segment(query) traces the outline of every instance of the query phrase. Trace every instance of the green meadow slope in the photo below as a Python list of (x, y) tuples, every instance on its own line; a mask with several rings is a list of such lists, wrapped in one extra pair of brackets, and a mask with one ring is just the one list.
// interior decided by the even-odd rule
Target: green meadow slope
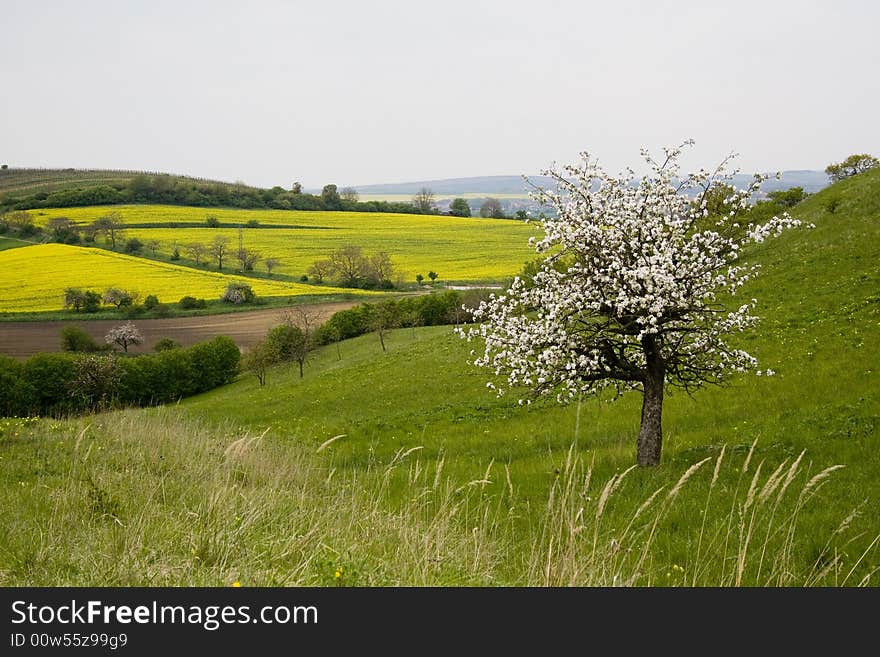
[[(880, 486), (880, 269), (880, 170), (832, 185), (795, 208), (793, 214), (817, 227), (788, 233), (755, 249), (750, 256), (764, 268), (742, 295), (757, 298), (761, 325), (740, 343), (777, 375), (739, 378), (726, 387), (667, 397), (663, 465), (629, 472), (607, 489), (601, 486), (632, 466), (640, 397), (632, 393), (612, 404), (590, 400), (564, 407), (548, 401), (523, 408), (486, 390), (487, 373), (467, 365), (469, 347), (446, 326), (393, 332), (385, 354), (371, 334), (317, 351), (301, 381), (294, 369), (275, 368), (262, 388), (252, 376), (184, 402), (177, 409), (129, 411), (67, 423), (8, 421), (3, 434), (2, 506), (8, 519), (0, 537), (2, 583), (221, 583), (241, 578), (249, 583), (582, 584), (865, 584), (880, 565), (878, 550)], [(266, 435), (239, 454), (242, 434)], [(188, 524), (183, 508), (195, 514)]]

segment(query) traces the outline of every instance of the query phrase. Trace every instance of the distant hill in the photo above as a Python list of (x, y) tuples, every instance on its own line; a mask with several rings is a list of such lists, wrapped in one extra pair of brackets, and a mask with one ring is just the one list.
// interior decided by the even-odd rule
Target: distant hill
[[(486, 176), (355, 186), (357, 192), (367, 195), (383, 195), (414, 194), (424, 187), (431, 189), (437, 197), (464, 194), (493, 195), (527, 194), (529, 187), (521, 176), (500, 175), (502, 176)], [(810, 194), (820, 190), (830, 184), (825, 172), (810, 170), (792, 170), (783, 172), (779, 180), (772, 178), (765, 183), (761, 190), (767, 192), (799, 186)], [(545, 176), (535, 175), (528, 178), (536, 186), (551, 188), (555, 185), (553, 179)], [(747, 186), (753, 179), (748, 175), (738, 175), (735, 180), (737, 186)]]
[(145, 171), (129, 170), (81, 169), (8, 168), (0, 170), (0, 194), (20, 195), (52, 192), (69, 189), (78, 189), (100, 185), (119, 187), (125, 186), (136, 176), (161, 176), (169, 178), (172, 182), (177, 180), (235, 187), (250, 187), (241, 183), (232, 183), (187, 176)]

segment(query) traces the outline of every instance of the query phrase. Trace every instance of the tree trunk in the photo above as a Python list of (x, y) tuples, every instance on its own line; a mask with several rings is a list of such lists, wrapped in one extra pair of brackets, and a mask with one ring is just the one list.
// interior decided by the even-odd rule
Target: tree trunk
[(378, 331), (381, 347), (384, 353), (386, 350), (384, 339), (384, 332), (381, 330)]
[(304, 363), (303, 359), (298, 361), (299, 367), (299, 371), (301, 380), (304, 376), (303, 367)]
[(639, 466), (659, 466), (662, 446), (662, 408), (664, 391), (665, 367), (652, 335), (645, 341), (646, 364), (645, 377), (643, 381), (643, 400), (640, 431), (637, 442), (637, 462)]

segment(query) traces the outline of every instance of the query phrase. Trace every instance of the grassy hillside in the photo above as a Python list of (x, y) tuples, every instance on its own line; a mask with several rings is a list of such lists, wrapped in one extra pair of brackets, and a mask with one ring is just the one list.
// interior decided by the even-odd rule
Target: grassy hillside
[(524, 408), (485, 389), (487, 374), (467, 366), (468, 346), (444, 327), (396, 331), (383, 354), (374, 335), (318, 351), (301, 381), (292, 369), (276, 368), (262, 389), (253, 376), (187, 401), (173, 411), (130, 411), (71, 422), (7, 421), (0, 438), (4, 460), (0, 490), (6, 521), (0, 534), (2, 583), (139, 583), (490, 584), (866, 584), (879, 565), (880, 518), (874, 510), (880, 500), (880, 385), (880, 171), (829, 187), (794, 211), (817, 228), (793, 231), (751, 253), (765, 269), (742, 295), (758, 298), (762, 324), (741, 343), (777, 376), (741, 377), (726, 387), (668, 396), (664, 417), (665, 451), (660, 468), (630, 471), (638, 423), (638, 394), (610, 404), (590, 400), (564, 407), (548, 401)]
[[(85, 224), (112, 210), (118, 212), (129, 227), (127, 234), (145, 241), (156, 239), (161, 245), (159, 252), (168, 256), (174, 246), (195, 242), (209, 243), (216, 235), (228, 236), (235, 244), (238, 226), (246, 226), (249, 221), (256, 221), (261, 228), (245, 228), (245, 244), (267, 256), (281, 258), (280, 273), (297, 276), (304, 274), (314, 261), (326, 257), (335, 249), (348, 245), (359, 245), (370, 254), (382, 250), (389, 252), (404, 281), (411, 282), (418, 273), (425, 275), (431, 270), (437, 271), (441, 280), (462, 281), (499, 280), (517, 273), (531, 253), (527, 245), (528, 237), (535, 234), (535, 226), (512, 221), (427, 215), (269, 210), (204, 209), (175, 206), (130, 205), (123, 206), (50, 209), (32, 212), (39, 225), (54, 216), (65, 216), (76, 222)], [(222, 225), (218, 228), (206, 228), (205, 221), (208, 215), (215, 216)]]
[[(127, 170), (79, 169), (8, 168), (0, 171), (0, 194), (8, 194), (12, 196), (42, 192), (47, 193), (65, 189), (89, 187), (96, 185), (126, 185), (132, 178), (142, 175), (158, 175), (152, 172)], [(183, 176), (169, 176), (173, 180), (181, 180), (207, 182), (214, 184), (227, 185), (232, 184)]]
[(199, 271), (169, 263), (156, 262), (105, 250), (57, 244), (42, 244), (0, 251), (0, 312), (13, 313), (35, 312), (61, 309), (64, 290), (68, 287), (78, 287), (102, 292), (109, 287), (117, 287), (139, 293), (141, 299), (152, 293), (165, 302), (175, 302), (185, 295), (211, 299), (218, 299), (229, 282), (236, 281), (250, 283), (257, 295), (265, 297), (286, 297), (316, 294), (353, 293), (368, 294), (364, 292), (278, 281), (258, 280), (215, 272)]

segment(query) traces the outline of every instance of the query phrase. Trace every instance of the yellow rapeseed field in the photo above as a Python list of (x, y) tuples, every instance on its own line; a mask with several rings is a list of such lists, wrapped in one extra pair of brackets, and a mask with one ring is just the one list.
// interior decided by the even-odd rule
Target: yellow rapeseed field
[[(196, 242), (207, 244), (217, 235), (224, 235), (237, 244), (237, 226), (243, 226), (245, 247), (281, 260), (276, 272), (299, 277), (314, 261), (328, 256), (333, 250), (346, 245), (360, 246), (367, 252), (385, 251), (389, 253), (402, 279), (410, 283), (417, 274), (427, 275), (430, 270), (437, 272), (441, 281), (498, 281), (521, 271), (523, 263), (535, 255), (528, 245), (528, 238), (538, 234), (538, 226), (517, 221), (428, 215), (373, 213), (222, 209), (151, 205), (128, 205), (32, 210), (38, 224), (44, 224), (50, 217), (65, 216), (79, 224), (86, 224), (111, 211), (121, 214), (123, 222), (132, 226), (126, 231), (127, 237), (137, 237), (143, 241), (158, 240), (160, 254), (170, 254), (173, 248)], [(218, 218), (221, 228), (208, 228), (205, 222), (209, 215)], [(260, 228), (246, 228), (248, 221), (258, 221)]]
[(169, 263), (157, 262), (95, 248), (87, 248), (57, 244), (44, 244), (0, 251), (0, 312), (30, 312), (62, 309), (64, 288), (71, 287), (94, 290), (101, 293), (110, 286), (138, 292), (141, 299), (150, 294), (156, 295), (161, 302), (175, 302), (187, 295), (209, 299), (218, 299), (230, 281), (244, 281), (252, 286), (257, 295), (265, 297), (285, 297), (314, 294), (352, 293), (356, 291), (286, 282), (259, 280), (183, 267)]

